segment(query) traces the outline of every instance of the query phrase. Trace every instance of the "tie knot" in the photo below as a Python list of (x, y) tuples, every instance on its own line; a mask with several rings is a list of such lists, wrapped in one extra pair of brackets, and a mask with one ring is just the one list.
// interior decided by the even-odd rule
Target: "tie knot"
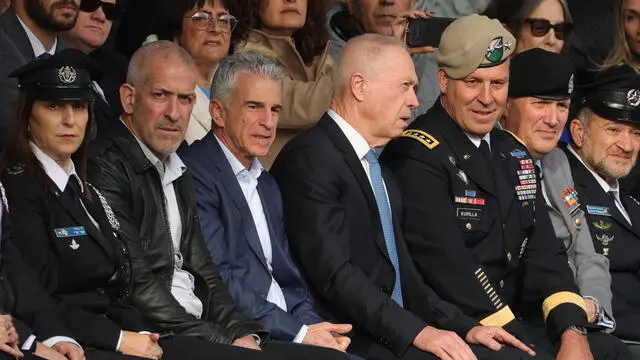
[(47, 59), (53, 56), (47, 52), (42, 53), (44, 54), (39, 55), (36, 59), (40, 60), (41, 59)]
[(75, 176), (71, 175), (69, 178), (64, 192), (66, 193), (74, 199), (80, 196), (82, 192), (79, 184)]
[(364, 157), (370, 165), (371, 164), (377, 164), (378, 162), (378, 157), (376, 152), (374, 151), (376, 150), (371, 149), (366, 153)]

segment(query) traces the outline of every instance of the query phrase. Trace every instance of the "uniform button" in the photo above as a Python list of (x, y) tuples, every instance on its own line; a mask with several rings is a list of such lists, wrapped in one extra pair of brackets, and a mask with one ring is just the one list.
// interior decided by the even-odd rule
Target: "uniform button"
[(100, 288), (99, 288), (96, 290), (99, 295), (104, 295), (105, 293), (104, 289)]
[(502, 279), (500, 282), (500, 287), (503, 288), (504, 288), (504, 282)]
[(509, 262), (512, 260), (512, 256), (510, 252), (507, 253), (507, 258)]
[(472, 228), (472, 224), (470, 223), (468, 223), (465, 225), (466, 229), (471, 230)]
[(575, 224), (578, 226), (582, 225), (581, 224), (581, 220), (579, 218), (575, 220)]
[(116, 238), (118, 238), (118, 236), (116, 232), (113, 232), (113, 236)]

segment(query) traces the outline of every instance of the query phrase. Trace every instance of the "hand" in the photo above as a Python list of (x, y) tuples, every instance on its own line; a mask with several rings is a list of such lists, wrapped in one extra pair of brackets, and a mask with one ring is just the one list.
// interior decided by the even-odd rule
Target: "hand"
[(71, 342), (62, 341), (57, 343), (52, 347), (60, 354), (63, 355), (66, 359), (73, 360), (85, 360), (85, 355), (83, 349)]
[(125, 355), (142, 357), (156, 360), (161, 358), (163, 354), (162, 348), (158, 345), (159, 335), (157, 334), (141, 334), (127, 331), (123, 331), (123, 335), (119, 350), (121, 353)]
[[(344, 352), (350, 343), (350, 338), (343, 336), (339, 336), (351, 332), (352, 326), (348, 324), (334, 324), (326, 322), (320, 323), (308, 326), (307, 332), (302, 342), (305, 344), (336, 349)], [(341, 343), (337, 343), (339, 338)]]
[(35, 355), (41, 358), (47, 359), (50, 360), (66, 360), (66, 358), (62, 355), (57, 352), (53, 349), (46, 346), (39, 342), (36, 343)]
[[(391, 26), (391, 31), (392, 35), (404, 43), (406, 43), (406, 34), (409, 22), (408, 21), (409, 18), (413, 19), (422, 18), (426, 19), (431, 17), (431, 13), (427, 13), (419, 10), (411, 10), (398, 14)], [(428, 45), (424, 47), (409, 47), (408, 50), (410, 54), (419, 53), (429, 53), (433, 52), (437, 49)]]
[(556, 360), (592, 360), (594, 359), (589, 346), (586, 336), (580, 334), (572, 330), (568, 329), (562, 335), (560, 348), (556, 356)]
[(422, 350), (433, 354), (444, 360), (478, 360), (470, 348), (455, 332), (440, 330), (430, 326), (427, 326), (417, 335), (413, 342), (413, 345)]
[(527, 353), (531, 356), (535, 356), (535, 352), (515, 337), (502, 328), (495, 326), (476, 326), (470, 330), (466, 337), (466, 342), (474, 344), (481, 344), (495, 351), (499, 351), (503, 345), (508, 345), (521, 350)]
[(597, 307), (596, 303), (593, 299), (587, 298), (584, 299), (585, 302), (588, 321), (591, 323), (595, 323), (597, 320), (596, 315), (597, 311)]
[(254, 337), (250, 335), (248, 335), (237, 339), (233, 341), (232, 345), (235, 346), (246, 348), (248, 349), (261, 351), (261, 349), (257, 343)]
[(0, 340), (4, 343), (13, 345), (17, 344), (19, 339), (17, 331), (14, 326), (11, 315), (5, 314), (0, 315), (0, 331), (3, 335), (0, 335)]

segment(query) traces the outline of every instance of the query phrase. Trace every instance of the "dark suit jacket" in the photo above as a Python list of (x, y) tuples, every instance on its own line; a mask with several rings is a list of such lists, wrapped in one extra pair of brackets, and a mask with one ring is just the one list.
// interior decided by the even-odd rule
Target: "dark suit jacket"
[(393, 215), (402, 283), (405, 310), (390, 298), (395, 279), (395, 272), (388, 255), (374, 194), (366, 174), (350, 143), (335, 122), (326, 113), (316, 126), (299, 135), (285, 146), (271, 170), (281, 189), (284, 201), (285, 224), (292, 251), (313, 289), (323, 316), (331, 320), (355, 324), (350, 351), (366, 358), (374, 356), (388, 358), (399, 357), (409, 349), (415, 337), (428, 323), (457, 332), (464, 337), (470, 328), (477, 324), (455, 307), (442, 301), (432, 290), (424, 285), (413, 265), (399, 227), (402, 207), (399, 191), (390, 173), (383, 167), (383, 174)]
[(122, 108), (119, 96), (119, 89), (122, 84), (126, 82), (126, 78), (128, 63), (127, 59), (121, 54), (111, 50), (102, 47), (93, 51), (90, 55), (99, 65), (102, 73), (100, 77), (97, 81), (104, 93), (104, 99), (101, 95), (94, 91), (95, 100), (93, 110), (95, 122), (98, 137), (103, 136), (108, 134), (115, 124), (119, 122), (119, 118), (122, 113)]
[[(27, 35), (12, 8), (10, 8), (0, 16), (0, 122), (0, 148), (3, 144), (3, 141), (7, 131), (14, 105), (18, 97), (18, 86), (17, 79), (7, 77), (11, 72), (25, 65), (30, 61), (34, 60), (35, 56)], [(58, 39), (56, 51), (69, 47), (60, 37)]]
[[(623, 339), (640, 341), (640, 295), (640, 204), (624, 191), (619, 194), (624, 207), (632, 221), (633, 225), (629, 224), (616, 206), (613, 198), (606, 194), (595, 178), (581, 162), (571, 153), (565, 149), (581, 204), (584, 211), (596, 252), (605, 255), (609, 260), (611, 277), (612, 301), (613, 312), (616, 322), (615, 335)], [(600, 211), (608, 208), (607, 213)]]
[(287, 306), (287, 311), (282, 310), (274, 304), (266, 300), (271, 283), (271, 277), (252, 215), (237, 179), (214, 134), (210, 131), (204, 138), (179, 151), (180, 156), (192, 173), (196, 182), (196, 194), (200, 219), (204, 237), (210, 252), (241, 311), (257, 320), (268, 330), (276, 340), (292, 341), (303, 324), (311, 325), (322, 321), (314, 309), (314, 305), (306, 286), (297, 267), (292, 260), (284, 227), (281, 195), (275, 180), (265, 170), (259, 178), (258, 188), (271, 239), (273, 276), (283, 291)]
[[(90, 223), (86, 215), (78, 213), (73, 206), (69, 206), (59, 190), (39, 168), (33, 174), (18, 166), (2, 170), (0, 176), (6, 189), (12, 224), (12, 237), (6, 241), (16, 249), (29, 271), (25, 271), (20, 265), (16, 256), (7, 255), (7, 274), (16, 294), (16, 314), (31, 326), (42, 339), (62, 335), (72, 337), (84, 345), (110, 350), (115, 350), (121, 330), (139, 331), (146, 329), (138, 312), (128, 304), (129, 286), (128, 275), (129, 267), (123, 256), (126, 250), (115, 234), (96, 193), (88, 187), (92, 201), (84, 200), (86, 208), (99, 225), (99, 229)], [(75, 236), (56, 235), (56, 229), (63, 229), (83, 225), (87, 234)]]

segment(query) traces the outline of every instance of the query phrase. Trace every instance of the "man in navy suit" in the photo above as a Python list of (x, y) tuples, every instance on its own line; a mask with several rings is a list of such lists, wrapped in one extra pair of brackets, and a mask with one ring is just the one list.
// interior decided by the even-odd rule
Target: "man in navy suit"
[(212, 118), (212, 131), (201, 140), (180, 150), (180, 156), (193, 174), (197, 185), (196, 195), (203, 233), (209, 250), (232, 294), (243, 313), (253, 317), (269, 330), (275, 340), (321, 346), (345, 351), (351, 340), (343, 335), (352, 330), (350, 325), (325, 323), (315, 311), (313, 302), (296, 264), (292, 260), (284, 228), (281, 196), (275, 180), (264, 170), (257, 157), (266, 154), (274, 138), (282, 100), (281, 92), (283, 73), (277, 64), (256, 53), (247, 52), (226, 57), (220, 64), (213, 81), (210, 111)]

